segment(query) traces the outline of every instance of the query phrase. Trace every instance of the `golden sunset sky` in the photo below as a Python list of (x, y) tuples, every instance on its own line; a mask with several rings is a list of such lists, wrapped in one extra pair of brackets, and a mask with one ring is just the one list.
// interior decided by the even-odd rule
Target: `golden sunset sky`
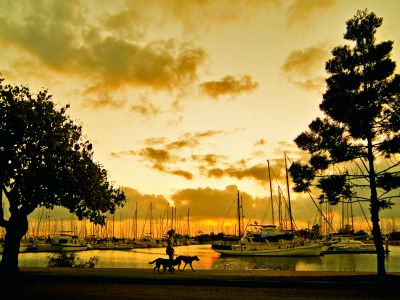
[[(325, 89), (325, 64), (333, 47), (349, 43), (343, 39), (345, 24), (359, 9), (368, 9), (384, 19), (377, 40), (394, 40), (393, 60), (400, 63), (400, 1), (383, 0), (238, 0), (190, 1), (178, 0), (108, 1), (94, 0), (76, 1), (2, 0), (0, 4), (0, 71), (7, 83), (29, 86), (34, 93), (46, 88), (59, 105), (71, 104), (69, 112), (72, 118), (83, 125), (85, 135), (93, 143), (96, 160), (108, 170), (111, 182), (126, 189), (127, 205), (116, 213), (116, 217), (131, 218), (137, 202), (140, 216), (145, 217), (151, 201), (155, 217), (164, 215), (168, 202), (176, 207), (178, 216), (185, 217), (190, 207), (191, 221), (209, 225), (215, 230), (219, 223), (234, 217), (234, 204), (237, 189), (242, 191), (246, 221), (263, 219), (270, 224), (269, 186), (267, 160), (271, 163), (274, 195), (278, 194), (278, 184), (285, 193), (283, 156), (285, 151), (292, 162), (302, 155), (292, 142), (319, 113), (318, 107)], [(301, 225), (315, 222), (316, 210), (308, 196), (292, 194), (294, 219)], [(382, 214), (388, 218), (398, 215), (395, 209)]]

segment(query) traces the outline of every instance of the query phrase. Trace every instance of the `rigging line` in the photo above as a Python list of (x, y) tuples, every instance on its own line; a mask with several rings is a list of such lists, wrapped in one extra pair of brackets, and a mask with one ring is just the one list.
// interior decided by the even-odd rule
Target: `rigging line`
[(243, 230), (243, 232), (246, 232), (247, 229), (250, 224), (251, 220), (250, 217), (246, 225)]
[[(363, 170), (359, 164), (358, 164), (356, 160), (355, 163), (357, 167), (360, 171), (362, 175), (365, 180), (369, 181), (369, 179), (367, 175), (365, 175)], [(361, 162), (363, 163), (364, 167), (366, 167), (364, 163), (360, 157)], [(366, 171), (368, 171), (367, 169)]]
[(362, 163), (367, 173), (369, 173), (369, 169), (362, 158), (360, 158), (360, 160)]
[(321, 215), (327, 223), (332, 230), (334, 230), (333, 226), (331, 224), (327, 218), (326, 218), (324, 214), (319, 207), (312, 196), (310, 192), (308, 192), (308, 194), (310, 197), (314, 204), (317, 208)]
[[(315, 229), (314, 224), (318, 224), (317, 221), (319, 217), (318, 213), (318, 211), (315, 215), (311, 228), (309, 232), (309, 234), (308, 238), (311, 239), (316, 239), (315, 233), (317, 232), (313, 232), (312, 228), (313, 229), (314, 227)], [(310, 234), (313, 233), (313, 235)], [(320, 228), (319, 229), (320, 231)]]
[[(379, 174), (380, 174), (388, 171), (393, 168), (398, 167), (396, 166), (400, 165), (400, 162), (396, 162), (398, 163), (393, 163), (393, 164), (392, 166), (388, 166), (388, 168), (379, 172), (376, 173)], [(388, 164), (387, 161), (386, 163)]]
[(236, 203), (236, 199), (232, 201), (231, 204), (231, 205), (228, 209), (225, 215), (225, 219), (226, 218), (228, 217), (234, 203), (235, 205)]
[(42, 218), (45, 208), (46, 207), (42, 207), (42, 209), (38, 222), (37, 226), (36, 235), (37, 237), (39, 234), (40, 226)]
[(363, 214), (365, 219), (367, 222), (367, 224), (370, 230), (371, 233), (372, 231), (372, 229), (368, 219), (361, 204), (361, 202), (358, 202)]
[[(283, 201), (283, 202), (285, 209), (285, 213), (289, 213), (289, 217), (291, 222), (291, 226), (295, 229), (297, 230), (298, 228), (293, 219), (292, 214), (290, 211), (288, 202), (287, 202), (284, 194), (283, 193), (281, 194)], [(276, 176), (274, 171), (272, 167), (272, 171), (275, 181), (279, 188), (281, 188), (281, 186), (278, 181), (277, 176)], [(286, 171), (286, 167), (284, 164), (284, 159), (281, 165), (280, 169), (285, 168), (285, 172)], [(290, 159), (286, 156), (286, 157), (289, 161), (290, 163)]]
[[(263, 224), (265, 217), (270, 205), (271, 204), (267, 201), (267, 206), (265, 210), (264, 209), (264, 213), (260, 222), (262, 224)], [(267, 199), (267, 197), (265, 198)]]
[(149, 214), (149, 210), (148, 209), (146, 216), (142, 229), (142, 233), (141, 236), (144, 237), (144, 232), (147, 221), (147, 219)]
[(336, 211), (338, 206), (336, 204), (331, 211), (332, 216), (331, 219), (333, 223), (333, 220), (337, 212)]

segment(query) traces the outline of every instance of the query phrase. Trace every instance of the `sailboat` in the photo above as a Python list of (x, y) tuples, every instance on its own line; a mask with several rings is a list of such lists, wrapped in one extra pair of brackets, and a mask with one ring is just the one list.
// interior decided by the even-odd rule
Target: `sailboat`
[[(239, 235), (240, 239), (238, 242), (219, 244), (213, 244), (211, 248), (222, 255), (237, 256), (317, 256), (321, 255), (321, 244), (318, 242), (307, 242), (303, 239), (299, 238), (294, 238), (293, 229), (293, 222), (291, 213), (290, 198), (287, 169), (286, 164), (286, 155), (285, 157), (286, 177), (288, 192), (289, 210), (289, 214), (291, 221), (291, 234), (289, 235), (284, 231), (285, 239), (279, 234), (283, 231), (277, 231), (277, 229), (274, 225), (267, 227), (256, 233), (247, 232), (241, 236), (240, 224), (241, 220), (240, 199), (238, 191), (238, 213)], [(273, 236), (276, 238), (271, 238)]]
[[(333, 235), (332, 239), (332, 243), (324, 249), (323, 254), (364, 254), (376, 253), (376, 249), (374, 243), (367, 244), (360, 240), (356, 240), (353, 235), (354, 235), (353, 212), (352, 204), (352, 200), (350, 198), (347, 202), (342, 202), (342, 216), (341, 225), (342, 229), (340, 230), (342, 234), (337, 234)], [(346, 224), (345, 224), (345, 213), (347, 218), (351, 217), (351, 225), (348, 219)], [(347, 214), (345, 212), (344, 206), (346, 203), (347, 209)], [(350, 205), (350, 214), (348, 211)], [(360, 204), (361, 210), (362, 208)]]

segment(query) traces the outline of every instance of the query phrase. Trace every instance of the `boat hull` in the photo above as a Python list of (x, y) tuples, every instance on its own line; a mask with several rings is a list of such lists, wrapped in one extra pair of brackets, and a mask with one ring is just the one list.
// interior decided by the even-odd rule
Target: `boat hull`
[(253, 246), (243, 245), (233, 246), (229, 249), (213, 249), (216, 251), (225, 256), (321, 256), (321, 245), (317, 243), (315, 244), (300, 246), (276, 246), (272, 245), (262, 246)]
[(353, 254), (351, 253), (360, 254), (372, 254), (376, 253), (376, 249), (374, 244), (366, 244), (360, 241), (355, 240), (351, 239), (343, 239), (343, 241), (340, 241), (332, 244), (327, 247), (328, 248), (323, 251), (323, 254)]

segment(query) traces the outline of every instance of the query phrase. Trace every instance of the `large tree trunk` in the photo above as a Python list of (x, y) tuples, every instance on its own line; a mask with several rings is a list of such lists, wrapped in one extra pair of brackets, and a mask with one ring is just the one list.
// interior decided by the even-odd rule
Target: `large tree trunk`
[(380, 222), (379, 215), (379, 204), (377, 195), (376, 182), (376, 176), (374, 166), (374, 160), (372, 143), (372, 139), (368, 139), (368, 153), (369, 171), (370, 189), (371, 195), (370, 204), (370, 208), (372, 225), (372, 232), (376, 249), (377, 255), (377, 275), (386, 275), (386, 271), (384, 262), (385, 256), (382, 235), (379, 222)]
[(14, 214), (10, 216), (8, 225), (6, 228), (5, 240), (4, 241), (4, 246), (0, 268), (2, 275), (11, 276), (17, 274), (19, 270), (18, 265), (18, 259), (20, 243), (22, 238), (28, 230), (28, 220), (26, 215), (20, 214)]

